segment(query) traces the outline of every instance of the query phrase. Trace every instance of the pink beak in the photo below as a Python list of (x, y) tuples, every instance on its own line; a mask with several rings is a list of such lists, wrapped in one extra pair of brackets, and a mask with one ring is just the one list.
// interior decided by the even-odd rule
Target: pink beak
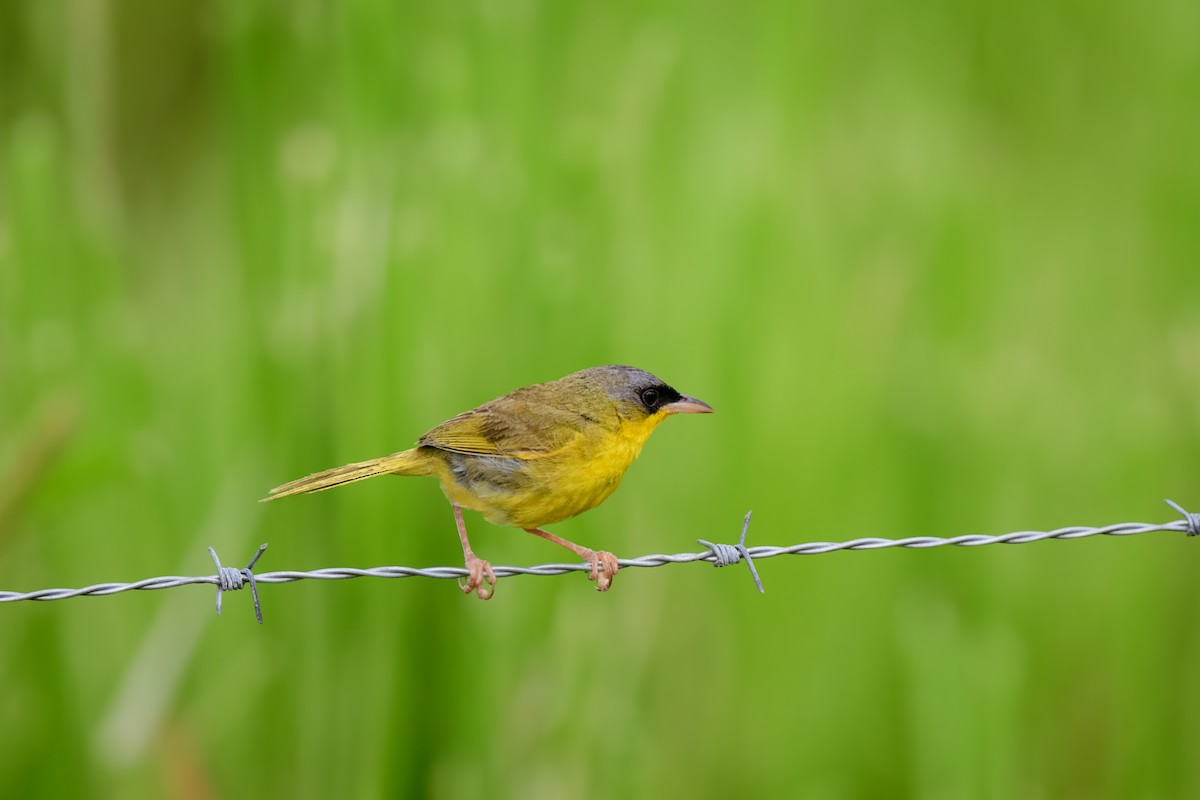
[(698, 399), (684, 395), (678, 400), (663, 406), (661, 410), (669, 414), (674, 414), (683, 413), (687, 414), (706, 413), (713, 413), (713, 408), (706, 403)]

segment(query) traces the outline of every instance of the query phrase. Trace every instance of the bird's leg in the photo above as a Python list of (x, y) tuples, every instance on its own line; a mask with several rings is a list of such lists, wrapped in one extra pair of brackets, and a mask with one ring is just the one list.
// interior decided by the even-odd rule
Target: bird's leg
[(480, 599), (486, 600), (491, 598), (495, 592), (496, 579), (490, 563), (477, 557), (473, 552), (469, 543), (461, 508), (456, 504), (452, 504), (456, 524), (463, 550), (468, 577), (465, 583), (461, 578), (458, 583), (463, 592), (467, 594), (475, 592)]
[(602, 592), (608, 590), (619, 568), (618, 560), (612, 553), (605, 551), (595, 551), (564, 539), (541, 529), (524, 529), (529, 533), (540, 537), (566, 548), (577, 554), (580, 558), (591, 564), (591, 570), (589, 574), (589, 580), (595, 581), (597, 590)]

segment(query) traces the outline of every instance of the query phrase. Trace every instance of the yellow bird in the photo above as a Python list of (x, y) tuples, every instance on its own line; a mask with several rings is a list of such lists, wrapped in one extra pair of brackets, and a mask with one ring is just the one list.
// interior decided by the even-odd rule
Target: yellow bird
[(712, 413), (709, 404), (682, 394), (648, 372), (628, 366), (612, 365), (581, 370), (555, 381), (524, 387), (457, 416), (425, 433), (414, 448), (383, 457), (323, 471), (272, 489), (264, 501), (323, 490), (383, 474), (437, 477), (453, 511), (469, 577), (461, 588), (486, 600), (493, 595), (496, 579), (490, 563), (477, 557), (470, 546), (462, 514), (464, 508), (479, 512), (492, 524), (517, 527), (569, 549), (591, 565), (590, 577), (601, 591), (607, 591), (619, 567), (611, 552), (590, 550), (541, 529), (545, 526), (570, 518), (601, 504), (614, 490), (656, 426), (672, 413)]

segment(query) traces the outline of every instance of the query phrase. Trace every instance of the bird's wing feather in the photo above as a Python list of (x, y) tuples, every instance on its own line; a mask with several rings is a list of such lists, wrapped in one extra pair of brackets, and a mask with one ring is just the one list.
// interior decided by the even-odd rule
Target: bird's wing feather
[(493, 455), (528, 459), (543, 457), (558, 451), (580, 435), (584, 419), (577, 414), (538, 402), (508, 396), (457, 416), (432, 429), (419, 439), (419, 444), (464, 454)]

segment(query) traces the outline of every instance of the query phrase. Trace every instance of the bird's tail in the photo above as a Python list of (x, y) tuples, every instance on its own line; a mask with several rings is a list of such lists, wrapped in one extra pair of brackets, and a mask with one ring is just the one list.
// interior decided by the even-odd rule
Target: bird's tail
[(433, 472), (429, 457), (418, 448), (414, 448), (387, 456), (362, 462), (353, 463), (316, 473), (271, 489), (268, 495), (262, 502), (299, 494), (316, 492), (384, 474), (406, 475), (411, 476), (429, 475)]

